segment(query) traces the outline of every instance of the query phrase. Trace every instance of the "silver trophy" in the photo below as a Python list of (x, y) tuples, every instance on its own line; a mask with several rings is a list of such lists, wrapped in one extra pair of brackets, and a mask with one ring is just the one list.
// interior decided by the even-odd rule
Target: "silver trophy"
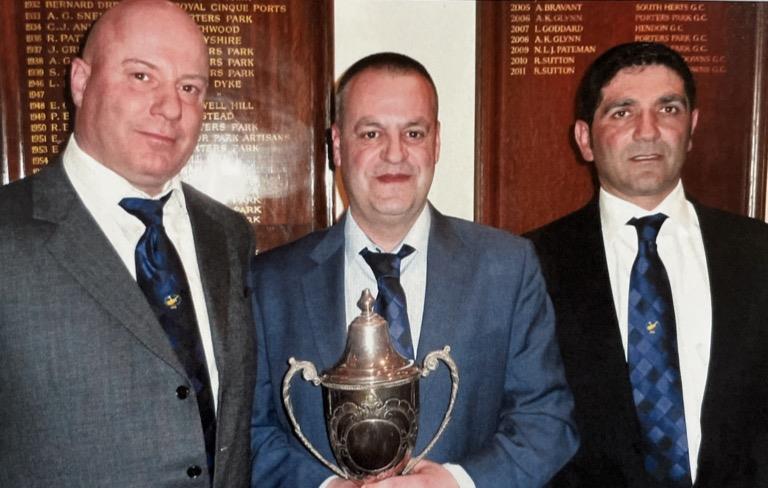
[[(450, 346), (431, 352), (425, 357), (422, 369), (415, 365), (413, 360), (406, 360), (392, 347), (387, 321), (373, 311), (374, 299), (369, 290), (365, 288), (358, 304), (362, 312), (349, 326), (346, 347), (341, 360), (333, 367), (319, 376), (313, 363), (289, 358), (290, 366), (283, 380), (282, 395), (289, 419), (297, 436), (310, 452), (340, 477), (362, 483), (407, 473), (431, 450), (450, 420), (457, 393), (459, 380), (457, 368), (450, 355)], [(303, 434), (294, 414), (290, 396), (291, 380), (300, 371), (304, 380), (323, 387), (326, 424), (331, 448), (339, 465), (334, 465), (324, 458)], [(442, 361), (450, 368), (452, 387), (446, 413), (434, 437), (419, 455), (412, 457), (418, 430), (419, 396), (419, 378), (427, 376), (438, 367), (438, 360)]]

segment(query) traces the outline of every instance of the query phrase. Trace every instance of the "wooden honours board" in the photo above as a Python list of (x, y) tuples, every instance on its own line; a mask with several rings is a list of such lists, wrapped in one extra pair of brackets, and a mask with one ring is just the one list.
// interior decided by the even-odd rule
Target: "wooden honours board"
[(530, 230), (579, 208), (593, 195), (595, 187), (592, 165), (581, 160), (572, 137), (575, 91), (584, 71), (599, 54), (616, 44), (633, 41), (663, 42), (679, 51), (689, 63), (697, 83), (700, 118), (683, 174), (686, 190), (707, 205), (764, 218), (768, 125), (768, 77), (765, 64), (768, 59), (768, 5), (756, 2), (626, 1), (497, 1), (478, 3), (478, 95), (476, 172), (477, 176), (476, 217), (479, 221), (518, 232)]
[[(260, 251), (294, 239), (329, 223), (326, 174), (325, 128), (329, 126), (332, 77), (331, 3), (327, 1), (281, 0), (245, 1), (219, 0), (181, 1), (177, 1), (199, 24), (207, 40), (211, 62), (211, 78), (199, 146), (182, 174), (184, 180), (245, 215), (256, 231)], [(72, 129), (73, 113), (68, 97), (68, 64), (77, 53), (90, 26), (108, 7), (118, 2), (111, 0), (16, 0), (6, 3), (0, 23), (3, 48), (0, 53), (0, 126), (2, 137), (2, 183), (7, 183), (33, 173), (57, 158)]]

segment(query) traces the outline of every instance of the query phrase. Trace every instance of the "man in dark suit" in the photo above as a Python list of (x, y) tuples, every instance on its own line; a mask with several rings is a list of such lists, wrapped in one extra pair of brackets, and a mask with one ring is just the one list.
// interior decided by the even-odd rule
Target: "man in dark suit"
[[(75, 129), (60, 162), (0, 190), (0, 454), (0, 487), (160, 487), (165, 486), (248, 487), (250, 478), (249, 420), (254, 376), (254, 344), (249, 303), (243, 291), (254, 244), (250, 229), (241, 216), (180, 182), (178, 174), (194, 150), (199, 133), (208, 78), (208, 55), (202, 34), (190, 17), (175, 4), (153, 0), (125, 0), (104, 14), (94, 27), (81, 56), (73, 61), (70, 82), (76, 112)], [(154, 296), (159, 287), (169, 285), (168, 292)]]
[[(258, 366), (252, 430), (254, 488), (279, 487), (355, 486), (336, 477), (308, 452), (292, 433), (281, 401), (281, 383), (291, 356), (313, 362), (321, 371), (332, 367), (344, 350), (347, 324), (360, 313), (355, 304), (364, 288), (377, 291), (377, 281), (363, 254), (411, 252), (401, 259), (399, 279), (407, 302), (408, 340), (397, 339), (405, 349), (415, 346), (417, 364), (428, 353), (449, 344), (460, 374), (460, 388), (451, 423), (426, 460), (417, 465), (412, 473), (365, 486), (390, 487), (432, 486), (541, 487), (571, 456), (577, 444), (570, 420), (571, 396), (562, 377), (561, 362), (555, 341), (552, 311), (533, 250), (527, 241), (506, 233), (440, 214), (426, 201), (440, 147), (436, 89), (423, 65), (399, 53), (378, 53), (356, 62), (339, 81), (337, 92), (337, 119), (332, 131), (335, 165), (341, 172), (350, 207), (339, 224), (257, 257), (253, 271)], [(437, 429), (447, 405), (451, 386), (445, 367), (422, 382), (420, 422), (416, 451), (421, 451)], [(298, 383), (290, 392), (300, 426), (326, 459), (332, 459), (322, 413), (323, 403), (319, 389)]]
[(600, 185), (598, 195), (583, 208), (532, 233), (556, 312), (557, 335), (576, 405), (576, 418), (582, 442), (579, 452), (555, 479), (554, 487), (704, 487), (767, 487), (764, 458), (768, 417), (768, 335), (765, 282), (768, 275), (768, 227), (764, 223), (712, 209), (687, 199), (679, 176), (698, 120), (693, 76), (681, 56), (663, 44), (632, 43), (614, 47), (598, 58), (586, 73), (578, 93), (575, 138), (585, 160), (595, 163)]

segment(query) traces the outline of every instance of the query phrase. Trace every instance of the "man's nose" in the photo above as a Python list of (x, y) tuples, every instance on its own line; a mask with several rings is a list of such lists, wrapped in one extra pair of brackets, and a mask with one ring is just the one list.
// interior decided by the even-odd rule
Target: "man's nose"
[(181, 100), (176, 85), (167, 84), (158, 88), (154, 102), (150, 110), (152, 115), (159, 115), (169, 120), (175, 120), (181, 118), (182, 108)]
[(642, 111), (636, 119), (636, 122), (634, 136), (636, 140), (655, 140), (659, 137), (658, 118), (656, 113), (652, 111)]
[(407, 149), (406, 145), (399, 134), (394, 134), (388, 138), (383, 150), (382, 158), (386, 161), (393, 163), (398, 163), (404, 161), (407, 157)]

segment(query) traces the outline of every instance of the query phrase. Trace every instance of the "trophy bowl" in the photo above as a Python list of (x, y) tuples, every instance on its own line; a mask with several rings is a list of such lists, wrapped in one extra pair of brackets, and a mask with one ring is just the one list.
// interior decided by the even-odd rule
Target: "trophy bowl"
[[(283, 380), (282, 395), (288, 417), (297, 436), (307, 449), (338, 476), (360, 483), (377, 480), (408, 473), (434, 446), (450, 420), (458, 389), (458, 370), (450, 355), (450, 346), (426, 354), (421, 368), (401, 356), (392, 346), (387, 322), (373, 310), (374, 299), (367, 288), (358, 302), (361, 313), (349, 326), (345, 350), (340, 361), (329, 370), (319, 376), (313, 363), (290, 358), (288, 370)], [(294, 414), (290, 396), (291, 380), (300, 371), (304, 380), (322, 388), (324, 409), (329, 442), (338, 466), (331, 463), (320, 454), (303, 434)], [(438, 367), (439, 361), (443, 361), (450, 369), (452, 386), (450, 399), (440, 426), (432, 439), (420, 454), (412, 456), (418, 432), (419, 394), (419, 378), (427, 376)]]

